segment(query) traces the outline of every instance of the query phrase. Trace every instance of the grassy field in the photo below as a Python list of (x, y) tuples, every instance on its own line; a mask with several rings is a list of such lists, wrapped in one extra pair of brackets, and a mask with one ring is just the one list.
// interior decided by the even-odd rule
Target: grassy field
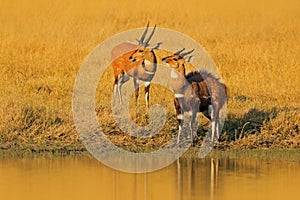
[[(119, 1), (115, 0), (105, 1), (77, 1), (1, 0), (0, 17), (0, 150), (57, 151), (80, 150), (84, 149), (76, 132), (72, 116), (72, 91), (76, 76), (82, 62), (96, 46), (107, 38), (119, 32), (134, 28), (144, 27), (147, 22), (182, 32), (193, 38), (205, 48), (217, 65), (224, 81), (230, 89), (230, 95), (227, 108), (227, 118), (218, 148), (295, 148), (300, 147), (300, 40), (300, 2), (296, 0), (262, 0), (247, 1), (243, 0), (212, 1), (196, 0), (182, 2), (177, 0), (169, 1)], [(143, 140), (133, 139), (120, 132), (111, 118), (102, 116), (98, 118), (109, 136), (117, 144), (135, 151), (156, 148), (162, 145), (176, 133), (177, 124), (174, 116), (170, 115), (168, 125), (157, 137)], [(105, 112), (109, 115), (109, 104), (101, 102), (101, 97), (110, 98), (113, 80), (111, 71), (107, 70), (107, 89), (99, 88), (97, 98), (97, 111)], [(137, 122), (141, 124), (148, 122), (138, 117)], [(159, 89), (154, 87), (150, 97)], [(205, 129), (205, 125), (200, 130), (200, 135)], [(157, 96), (155, 100), (160, 101), (161, 96)]]

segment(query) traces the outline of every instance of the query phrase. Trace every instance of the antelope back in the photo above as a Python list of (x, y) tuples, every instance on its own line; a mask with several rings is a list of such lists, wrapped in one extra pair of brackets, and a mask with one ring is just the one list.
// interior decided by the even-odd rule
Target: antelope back
[(113, 61), (118, 58), (123, 56), (124, 54), (124, 56), (130, 52), (132, 53), (134, 50), (138, 48), (138, 45), (131, 43), (127, 42), (123, 42), (125, 43), (122, 43), (114, 47), (111, 52), (111, 60)]

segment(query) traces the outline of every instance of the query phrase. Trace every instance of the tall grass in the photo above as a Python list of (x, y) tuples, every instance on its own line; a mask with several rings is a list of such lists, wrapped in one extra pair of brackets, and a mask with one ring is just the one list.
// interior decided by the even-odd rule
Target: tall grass
[[(300, 42), (300, 3), (296, 0), (275, 1), (271, 0), (257, 1), (236, 0), (220, 1), (194, 0), (182, 2), (177, 0), (153, 1), (86, 1), (78, 0), (74, 1), (2, 0), (0, 10), (0, 149), (52, 149), (65, 147), (82, 148), (73, 123), (71, 108), (72, 90), (78, 69), (86, 56), (98, 44), (112, 35), (132, 28), (143, 27), (148, 21), (161, 27), (171, 28), (191, 36), (207, 50), (219, 68), (223, 79), (230, 89), (230, 98), (228, 102), (228, 116), (221, 139), (222, 145), (247, 148), (266, 147), (300, 147), (299, 129), (300, 125), (300, 94), (299, 90), (300, 78), (299, 46)], [(176, 132), (176, 120), (170, 116), (170, 127), (159, 137), (152, 140), (142, 141), (141, 145), (161, 145)], [(107, 124), (108, 133), (114, 131), (114, 122), (107, 118), (100, 117), (99, 122)], [(129, 139), (117, 131), (116, 143), (121, 143)], [(112, 80), (108, 78), (107, 88), (111, 88)], [(100, 106), (102, 101), (98, 99), (98, 109), (108, 109)], [(129, 140), (130, 146), (136, 143)], [(112, 91), (106, 91), (102, 94), (108, 94)]]

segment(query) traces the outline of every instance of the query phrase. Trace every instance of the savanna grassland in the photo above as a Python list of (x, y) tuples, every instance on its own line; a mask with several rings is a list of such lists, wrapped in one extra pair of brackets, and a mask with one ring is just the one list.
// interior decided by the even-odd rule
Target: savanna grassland
[[(176, 30), (190, 36), (203, 46), (213, 59), (230, 91), (230, 96), (227, 107), (227, 116), (219, 148), (300, 148), (300, 142), (300, 12), (300, 2), (296, 0), (262, 0), (248, 1), (244, 0), (210, 1), (199, 0), (185, 1), (172, 0), (158, 1), (119, 1), (115, 0), (105, 1), (77, 1), (1, 0), (0, 15), (0, 150), (25, 151), (53, 151), (84, 150), (75, 129), (72, 113), (72, 91), (78, 70), (82, 62), (97, 45), (114, 34), (130, 29), (144, 27), (148, 20), (158, 26)], [(112, 73), (108, 69), (106, 85), (97, 92), (96, 103), (99, 120), (107, 134), (117, 144), (136, 150), (162, 145), (177, 132), (176, 119), (170, 110), (169, 123), (160, 134), (150, 139), (137, 141), (120, 132), (109, 114), (109, 103), (100, 103), (104, 99), (110, 99), (113, 81)], [(162, 99), (158, 88), (154, 87), (150, 94), (151, 101)], [(204, 134), (208, 124), (204, 118), (203, 126), (199, 127), (199, 135)], [(136, 118), (137, 123), (148, 123), (144, 120)], [(142, 104), (138, 109), (144, 109)]]

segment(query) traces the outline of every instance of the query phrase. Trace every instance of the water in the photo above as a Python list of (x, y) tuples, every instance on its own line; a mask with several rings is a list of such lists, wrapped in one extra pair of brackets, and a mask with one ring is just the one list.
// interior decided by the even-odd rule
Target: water
[(272, 161), (253, 159), (182, 159), (159, 171), (145, 174), (132, 174), (119, 172), (105, 166), (93, 158), (73, 157), (57, 157), (55, 158), (42, 158), (0, 159), (0, 191), (1, 199), (28, 199), (32, 200), (39, 199), (61, 199), (65, 200), (70, 199), (74, 200), (78, 199), (121, 200), (181, 200), (206, 199), (210, 200), (217, 199), (225, 200), (244, 199), (270, 199), (274, 200), (279, 199), (299, 199), (300, 173), (300, 163), (294, 162)]

